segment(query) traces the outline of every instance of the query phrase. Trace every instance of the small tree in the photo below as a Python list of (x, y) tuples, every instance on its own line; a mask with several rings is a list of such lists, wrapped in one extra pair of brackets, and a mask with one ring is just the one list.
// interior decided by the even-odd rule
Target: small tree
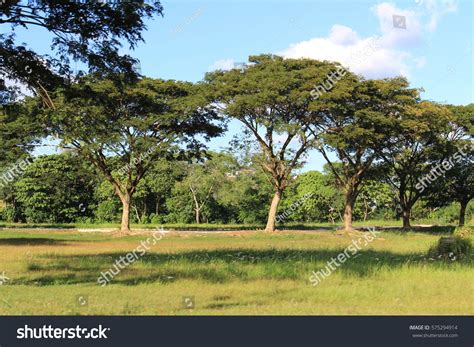
[(195, 220), (196, 224), (200, 224), (202, 221), (202, 211), (216, 192), (216, 187), (223, 180), (219, 180), (219, 173), (217, 173), (208, 165), (198, 163), (190, 166), (187, 177), (183, 180), (182, 184), (188, 189), (191, 195), (193, 203), (193, 207), (195, 214)]
[[(288, 190), (289, 191), (282, 203), (280, 218), (282, 222), (296, 221), (301, 222), (327, 222), (333, 220), (331, 213), (335, 215), (339, 213), (341, 205), (341, 192), (330, 183), (331, 177), (318, 171), (308, 171), (297, 176)], [(288, 217), (284, 216), (287, 211)]]
[(358, 202), (355, 207), (356, 213), (365, 221), (387, 208), (392, 207), (393, 197), (390, 187), (387, 183), (379, 181), (375, 176), (365, 181), (358, 198)]
[(313, 122), (316, 117), (310, 107), (315, 87), (322, 84), (328, 74), (341, 68), (339, 65), (307, 59), (286, 59), (271, 55), (262, 55), (249, 57), (250, 64), (244, 68), (210, 73), (206, 76), (206, 81), (211, 85), (216, 108), (230, 117), (238, 120), (245, 126), (244, 141), (252, 138), (260, 155), (256, 157), (263, 171), (267, 174), (274, 193), (268, 213), (267, 224), (265, 230), (271, 232), (275, 230), (275, 217), (284, 191), (290, 182), (289, 179), (293, 171), (302, 165), (304, 157), (309, 149), (313, 148), (318, 138), (318, 132)]
[(62, 145), (75, 148), (77, 152), (92, 163), (113, 187), (123, 206), (121, 227), (121, 231), (128, 231), (131, 201), (139, 183), (146, 174), (157, 158), (174, 159), (178, 152), (183, 152), (183, 145), (187, 145), (189, 149), (198, 152), (202, 146), (195, 140), (194, 135), (202, 134), (206, 140), (221, 133), (222, 129), (213, 122), (216, 118), (214, 113), (206, 107), (207, 102), (195, 86), (190, 83), (149, 79), (145, 78), (134, 84), (123, 83), (119, 84), (109, 80), (98, 80), (88, 77), (57, 98), (58, 110), (51, 112), (51, 129), (62, 141)]
[(91, 216), (91, 203), (95, 183), (90, 168), (84, 167), (85, 162), (69, 154), (41, 156), (28, 166), (22, 176), (15, 184), (15, 198), (20, 205), (27, 222), (40, 223), (74, 222), (77, 218)]

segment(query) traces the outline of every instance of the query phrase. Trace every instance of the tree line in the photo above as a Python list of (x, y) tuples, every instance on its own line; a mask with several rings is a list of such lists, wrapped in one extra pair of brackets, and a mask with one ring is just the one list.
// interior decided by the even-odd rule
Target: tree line
[[(230, 151), (218, 152), (208, 152), (206, 158), (201, 160), (171, 162), (164, 160), (156, 160), (146, 177), (138, 185), (131, 207), (131, 222), (143, 224), (188, 224), (192, 223), (237, 224), (258, 227), (265, 224), (267, 217), (266, 207), (273, 195), (271, 186), (258, 164), (251, 159), (235, 155)], [(66, 152), (61, 154), (45, 155), (35, 158), (22, 174), (1, 190), (1, 194), (6, 204), (0, 211), (0, 219), (10, 222), (37, 223), (115, 223), (121, 220), (121, 205), (109, 183), (94, 173), (94, 167), (73, 152)], [(344, 205), (344, 193), (338, 186), (327, 164), (323, 172), (309, 171), (292, 175), (276, 216), (277, 227), (294, 223), (339, 223), (343, 221)], [(401, 210), (394, 191), (388, 183), (376, 178), (366, 180), (354, 207), (354, 219), (364, 221), (371, 219), (382, 220), (392, 220), (401, 217)], [(459, 219), (460, 207), (454, 196), (443, 198), (441, 206), (439, 196), (432, 194), (424, 197), (415, 204), (411, 214), (411, 218), (439, 220), (445, 222), (463, 222)], [(471, 204), (467, 214), (472, 215), (474, 208)]]
[[(405, 78), (368, 80), (347, 71), (332, 88), (314, 98), (314, 88), (325, 80), (326, 76), (342, 68), (339, 64), (308, 59), (285, 59), (272, 55), (250, 56), (248, 65), (243, 68), (208, 73), (203, 81), (196, 83), (142, 77), (133, 82), (120, 75), (108, 80), (91, 74), (77, 79), (75, 83), (51, 93), (54, 108), (41, 107), (41, 99), (32, 97), (10, 104), (5, 110), (21, 114), (30, 113), (44, 125), (44, 133), (60, 142), (59, 147), (74, 153), (92, 166), (108, 184), (122, 204), (121, 230), (129, 230), (133, 197), (137, 195), (140, 184), (147, 178), (156, 162), (164, 160), (172, 166), (180, 162), (206, 161), (206, 141), (223, 134), (230, 119), (239, 120), (246, 130), (232, 140), (232, 148), (245, 154), (259, 168), (266, 179), (259, 187), (270, 186), (272, 197), (267, 208), (266, 231), (274, 231), (281, 201), (298, 169), (302, 167), (310, 150), (316, 150), (324, 157), (336, 187), (342, 191), (344, 230), (351, 230), (355, 204), (367, 181), (372, 178), (388, 184), (395, 193), (405, 228), (410, 227), (411, 209), (421, 197), (434, 191), (440, 198), (451, 191), (444, 187), (451, 180), (454, 194), (464, 210), (472, 195), (472, 138), (473, 106), (450, 106), (422, 100), (417, 89), (411, 88)], [(200, 193), (197, 188), (211, 176), (203, 173), (203, 167), (194, 165), (188, 178), (187, 186), (193, 198), (196, 222), (200, 222), (205, 203), (212, 195), (212, 189)], [(455, 163), (451, 159), (449, 170), (444, 170), (443, 177), (420, 189), (421, 182), (436, 168), (456, 154), (458, 158)]]
[[(438, 206), (446, 201), (459, 201), (462, 215), (472, 197), (472, 161), (473, 105), (461, 106), (444, 105), (421, 99), (420, 90), (411, 87), (405, 78), (372, 80), (353, 74), (338, 63), (308, 59), (286, 59), (273, 55), (250, 56), (247, 64), (237, 69), (210, 72), (198, 83), (142, 77), (134, 68), (136, 60), (129, 56), (119, 54), (120, 39), (135, 47), (142, 39), (143, 19), (164, 14), (160, 3), (147, 4), (138, 1), (103, 6), (95, 3), (84, 4), (71, 2), (52, 6), (47, 2), (26, 6), (13, 2), (3, 3), (0, 24), (15, 26), (40, 26), (53, 33), (52, 49), (57, 51), (57, 58), (41, 55), (16, 42), (14, 33), (1, 35), (0, 66), (3, 77), (25, 84), (33, 93), (34, 97), (18, 98), (18, 88), (0, 83), (2, 109), (0, 113), (1, 140), (0, 159), (6, 168), (46, 139), (52, 139), (64, 151), (71, 151), (94, 169), (112, 190), (122, 207), (121, 230), (130, 229), (130, 217), (140, 184), (149, 178), (156, 162), (163, 160), (171, 164), (206, 160), (206, 142), (225, 133), (228, 120), (238, 120), (246, 130), (232, 141), (233, 148), (246, 152), (265, 177), (265, 183), (258, 188), (270, 187), (272, 196), (266, 209), (266, 231), (274, 231), (279, 209), (297, 171), (302, 167), (309, 151), (316, 150), (324, 157), (335, 186), (343, 193), (343, 210), (344, 230), (351, 230), (357, 201), (370, 180), (387, 183), (395, 194), (405, 229), (409, 227), (413, 208), (420, 199), (435, 194)], [(194, 202), (195, 218), (199, 223), (204, 205), (194, 188), (190, 189)], [(72, 73), (69, 58), (83, 62), (88, 68), (86, 72)], [(210, 198), (212, 190), (203, 196), (204, 201)], [(35, 203), (41, 205), (45, 200), (38, 199)]]

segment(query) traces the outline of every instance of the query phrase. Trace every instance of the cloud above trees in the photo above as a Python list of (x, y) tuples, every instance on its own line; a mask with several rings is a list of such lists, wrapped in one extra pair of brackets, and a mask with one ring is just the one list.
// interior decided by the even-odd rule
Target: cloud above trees
[[(411, 50), (421, 47), (426, 44), (430, 34), (436, 31), (442, 17), (458, 10), (455, 0), (419, 0), (414, 2), (409, 9), (403, 9), (390, 2), (385, 2), (375, 5), (370, 8), (371, 13), (378, 18), (378, 33), (370, 36), (362, 37), (354, 28), (341, 24), (335, 24), (330, 29), (327, 36), (317, 37), (294, 43), (282, 51), (274, 53), (287, 58), (311, 58), (321, 60), (337, 61), (354, 72), (368, 78), (380, 78), (401, 76), (410, 77), (413, 70), (423, 68), (428, 61), (423, 55), (414, 55)], [(235, 67), (235, 61), (231, 59), (223, 59), (215, 62), (209, 67), (210, 71), (219, 69), (228, 70)], [(393, 16), (403, 17), (403, 27), (396, 27)]]
[[(292, 44), (278, 54), (290, 58), (302, 58), (302, 57), (339, 62), (354, 72), (369, 78), (375, 78), (392, 77), (400, 75), (408, 77), (413, 69), (423, 67), (426, 62), (426, 58), (422, 56), (414, 56), (409, 50), (423, 45), (428, 35), (436, 30), (440, 20), (445, 15), (458, 9), (454, 1), (419, 0), (417, 7), (410, 9), (402, 9), (391, 3), (386, 2), (371, 6), (371, 12), (378, 18), (379, 26), (379, 34), (366, 37), (362, 37), (352, 28), (339, 24), (333, 25), (327, 37), (318, 37)], [(402, 17), (403, 21), (399, 28), (394, 21), (394, 16)]]

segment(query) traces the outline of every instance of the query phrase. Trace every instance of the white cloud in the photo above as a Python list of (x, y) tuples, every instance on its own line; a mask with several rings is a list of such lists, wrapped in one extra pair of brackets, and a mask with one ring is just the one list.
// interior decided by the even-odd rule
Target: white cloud
[(425, 66), (427, 62), (425, 57), (418, 57), (420, 58), (416, 58), (415, 57), (414, 62), (417, 68), (421, 68)]
[[(372, 36), (361, 38), (354, 29), (340, 24), (334, 25), (327, 37), (319, 37), (293, 44), (278, 54), (288, 58), (299, 58), (303, 57), (321, 60), (337, 61), (351, 70), (368, 78), (374, 78), (393, 77), (401, 75), (409, 77), (411, 69), (424, 67), (428, 61), (423, 57), (415, 57), (407, 50), (422, 44), (427, 33), (435, 30), (440, 18), (447, 13), (455, 11), (456, 6), (453, 0), (424, 0), (423, 4), (417, 8), (409, 10), (399, 8), (391, 3), (385, 2), (372, 7), (372, 11), (377, 17), (379, 21), (380, 36)], [(394, 25), (394, 16), (403, 16), (404, 24), (401, 28)]]
[(332, 28), (331, 32), (329, 37), (330, 41), (336, 44), (345, 45), (352, 44), (356, 43), (359, 39), (356, 32), (350, 28), (342, 25), (334, 25)]
[(221, 70), (230, 70), (235, 67), (235, 63), (233, 59), (224, 59), (214, 62), (208, 69), (208, 71)]
[(443, 0), (439, 1), (435, 0), (424, 0), (422, 4), (426, 7), (428, 14), (430, 17), (429, 21), (427, 25), (427, 31), (433, 32), (437, 28), (440, 18), (449, 13), (457, 11), (457, 3), (453, 0)]
[[(395, 47), (412, 47), (420, 44), (423, 40), (423, 27), (420, 21), (420, 15), (411, 10), (403, 10), (398, 8), (392, 4), (388, 3), (382, 3), (371, 8), (372, 11), (377, 15), (382, 36), (382, 38), (386, 46)], [(394, 15), (404, 17), (405, 19), (406, 29), (394, 27)]]
[(305, 57), (320, 60), (337, 61), (357, 74), (361, 74), (368, 78), (394, 77), (401, 74), (407, 76), (409, 73), (409, 63), (406, 61), (411, 57), (408, 53), (392, 49), (386, 47), (383, 38), (371, 37), (360, 39), (355, 31), (350, 28), (336, 24), (332, 29), (328, 38), (316, 38), (294, 44), (279, 54), (287, 58), (298, 58)]
[[(378, 18), (380, 34), (361, 38), (356, 31), (348, 26), (337, 24), (332, 27), (327, 37), (318, 37), (292, 44), (286, 49), (276, 54), (288, 58), (308, 58), (338, 62), (352, 71), (368, 78), (376, 78), (393, 77), (401, 75), (409, 77), (412, 70), (422, 68), (427, 64), (426, 58), (414, 56), (407, 50), (421, 45), (428, 35), (436, 29), (440, 20), (445, 15), (458, 9), (454, 0), (418, 0), (416, 6), (409, 9), (402, 9), (391, 3), (384, 2), (371, 7), (372, 13)], [(236, 66), (233, 59), (223, 59), (215, 62), (209, 69), (214, 70), (218, 69), (229, 70)], [(393, 15), (404, 17), (405, 28), (395, 27)]]

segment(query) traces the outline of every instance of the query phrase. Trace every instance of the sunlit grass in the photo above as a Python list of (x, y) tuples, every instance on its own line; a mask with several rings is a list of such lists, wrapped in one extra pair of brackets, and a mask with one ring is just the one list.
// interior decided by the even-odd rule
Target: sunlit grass
[[(442, 234), (407, 232), (384, 232), (314, 288), (309, 281), (312, 272), (320, 269), (361, 235), (339, 235), (329, 231), (264, 233), (260, 232), (191, 234), (168, 233), (134, 264), (122, 270), (107, 287), (98, 286), (97, 280), (101, 272), (109, 270), (118, 258), (133, 250), (151, 235), (146, 233), (124, 236), (114, 233), (80, 233), (63, 230), (53, 231), (0, 231), (0, 275), (4, 271), (9, 280), (0, 287), (0, 314), (165, 314), (356, 314), (474, 314), (474, 270), (472, 260), (467, 259), (460, 262), (447, 262), (430, 259), (426, 253)], [(194, 309), (187, 309), (183, 303), (184, 297), (193, 297)], [(87, 305), (81, 306), (77, 296), (87, 297)]]

